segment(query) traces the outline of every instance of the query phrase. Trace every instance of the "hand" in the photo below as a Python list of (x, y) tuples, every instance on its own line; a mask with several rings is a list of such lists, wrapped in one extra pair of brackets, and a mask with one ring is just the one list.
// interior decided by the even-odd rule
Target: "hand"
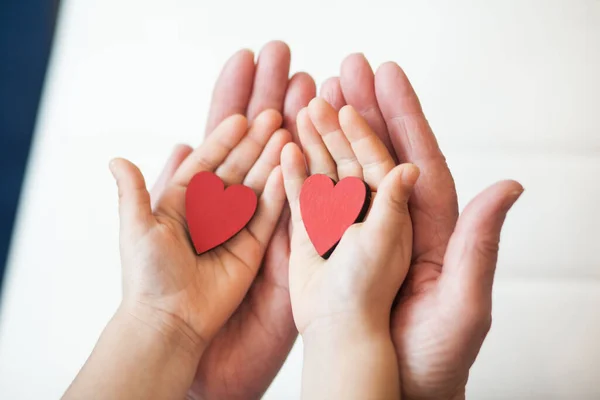
[[(189, 155), (175, 172), (152, 211), (142, 174), (134, 165), (122, 158), (111, 161), (111, 169), (119, 186), (121, 231), (120, 235), (124, 293), (122, 307), (159, 331), (175, 326), (193, 343), (189, 352), (197, 356), (196, 364), (207, 345), (229, 318), (241, 302), (258, 272), (266, 249), (281, 213), (285, 200), (278, 159), (282, 148), (291, 138), (287, 131), (278, 129), (283, 121), (281, 115), (272, 109), (260, 114), (248, 129), (246, 118), (240, 115), (231, 116), (218, 125), (211, 137)], [(189, 240), (185, 218), (185, 190), (192, 177), (201, 170), (215, 172), (227, 185), (243, 183), (254, 190), (258, 197), (257, 211), (247, 226), (226, 243), (198, 256)]]
[[(256, 278), (242, 303), (207, 348), (200, 362), (195, 381), (189, 393), (190, 398), (207, 399), (259, 399), (266, 390), (283, 364), (294, 343), (297, 333), (292, 317), (288, 291), (289, 227), (289, 213), (284, 211), (266, 252), (263, 263)], [(264, 47), (255, 65), (253, 53), (247, 50), (238, 51), (225, 65), (214, 89), (212, 104), (208, 119), (207, 132), (226, 117), (236, 113), (246, 114), (250, 121), (260, 112), (268, 108), (279, 110), (283, 115), (283, 127), (296, 136), (296, 115), (315, 95), (315, 83), (308, 74), (298, 73), (288, 79), (290, 60), (289, 48), (282, 42), (271, 42)], [(191, 150), (188, 146), (177, 146), (152, 192), (153, 203), (160, 198), (166, 184), (171, 178), (176, 168), (187, 156)]]
[[(310, 174), (326, 174), (336, 182), (347, 177), (358, 177), (368, 184), (372, 192), (372, 207), (364, 222), (355, 224), (348, 228), (328, 260), (321, 258), (310, 241), (302, 220), (299, 201), (301, 188), (307, 177), (305, 160), (298, 146), (292, 143), (286, 145), (281, 156), (282, 170), (287, 197), (291, 210), (293, 227), (290, 264), (290, 293), (295, 323), (304, 340), (305, 358), (302, 391), (305, 398), (399, 398), (398, 368), (389, 331), (390, 314), (394, 299), (407, 273), (411, 257), (412, 229), (407, 202), (418, 175), (418, 169), (409, 163), (394, 168), (394, 162), (385, 146), (352, 107), (343, 107), (338, 113), (324, 100), (316, 98), (298, 116), (298, 131)], [(339, 353), (345, 354), (342, 361)], [(332, 352), (332, 345), (338, 351)]]
[[(292, 233), (290, 267), (290, 291), (294, 320), (301, 335), (313, 325), (324, 325), (363, 318), (384, 327), (387, 332), (392, 303), (408, 270), (412, 243), (412, 229), (406, 201), (419, 174), (415, 166), (408, 164), (394, 168), (394, 161), (383, 144), (353, 108), (346, 106), (337, 113), (330, 105), (320, 98), (315, 98), (298, 116), (298, 132), (305, 156), (296, 144), (290, 143), (284, 147), (281, 158), (285, 189), (292, 215)], [(364, 222), (351, 225), (328, 260), (320, 257), (309, 239), (300, 215), (299, 194), (307, 175), (304, 156), (308, 165), (308, 174), (326, 174), (336, 182), (350, 176), (361, 178), (370, 186), (372, 206)]]
[(476, 197), (458, 218), (457, 196), (453, 180), (442, 153), (423, 113), (418, 98), (402, 69), (393, 63), (384, 63), (374, 75), (364, 56), (359, 54), (349, 56), (342, 65), (340, 78), (330, 78), (321, 89), (321, 95), (337, 109), (346, 104), (353, 105), (365, 118), (372, 128), (401, 162), (412, 162), (420, 168), (421, 176), (409, 201), (414, 233), (412, 263), (405, 283), (402, 288), (391, 319), (393, 337), (398, 358), (404, 399), (446, 399), (463, 397), (470, 367), (475, 359), (491, 324), (491, 295), (501, 229), (507, 213), (523, 191), (522, 185), (513, 181), (499, 182)]

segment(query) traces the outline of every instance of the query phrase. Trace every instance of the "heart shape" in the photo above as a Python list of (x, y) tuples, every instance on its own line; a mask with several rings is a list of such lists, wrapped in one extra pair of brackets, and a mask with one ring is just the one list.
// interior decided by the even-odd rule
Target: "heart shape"
[(300, 195), (300, 210), (309, 238), (320, 256), (324, 258), (329, 257), (347, 229), (356, 222), (362, 222), (369, 207), (371, 194), (370, 189), (366, 183), (357, 177), (346, 177), (336, 184), (328, 175), (318, 174), (309, 177), (303, 184)]
[(187, 224), (193, 244), (197, 253), (201, 254), (216, 247), (225, 242), (244, 228), (254, 215), (257, 207), (257, 197), (252, 189), (243, 185), (232, 185), (226, 189), (222, 180), (212, 172), (204, 171), (193, 176), (187, 188), (185, 202)]

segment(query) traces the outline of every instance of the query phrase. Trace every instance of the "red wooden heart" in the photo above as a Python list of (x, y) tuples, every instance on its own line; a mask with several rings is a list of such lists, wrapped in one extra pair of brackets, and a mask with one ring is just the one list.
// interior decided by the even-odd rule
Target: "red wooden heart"
[(336, 184), (328, 175), (317, 174), (309, 177), (303, 184), (300, 195), (300, 206), (302, 218), (309, 237), (319, 255), (324, 258), (328, 258), (348, 227), (357, 222), (361, 222), (365, 217), (370, 201), (370, 190), (367, 184), (359, 178), (353, 177), (346, 177)]
[(257, 205), (257, 197), (253, 190), (243, 185), (233, 185), (225, 189), (223, 181), (215, 173), (205, 171), (197, 174), (192, 178), (187, 188), (185, 202), (187, 223), (191, 238), (197, 253), (201, 254), (220, 245), (232, 237), (245, 227), (255, 213)]

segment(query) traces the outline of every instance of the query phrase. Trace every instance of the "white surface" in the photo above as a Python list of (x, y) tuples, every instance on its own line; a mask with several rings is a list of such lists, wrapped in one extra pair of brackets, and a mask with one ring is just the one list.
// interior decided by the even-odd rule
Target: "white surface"
[[(596, 250), (600, 241), (600, 183), (600, 0), (506, 1), (427, 1), (295, 2), (265, 1), (212, 2), (193, 0), (162, 1), (70, 0), (64, 4), (10, 259), (0, 324), (0, 399), (58, 398), (86, 359), (100, 331), (118, 303), (120, 291), (115, 187), (106, 166), (110, 157), (124, 155), (138, 163), (151, 183), (175, 142), (199, 143), (213, 83), (223, 62), (238, 47), (258, 48), (272, 38), (284, 39), (292, 46), (292, 69), (310, 71), (319, 83), (336, 72), (344, 54), (363, 50), (375, 66), (388, 58), (400, 62), (412, 79), (457, 180), (462, 205), (490, 183), (501, 178), (521, 179), (528, 191), (509, 218), (504, 234), (495, 295), (494, 326), (471, 376), (469, 392), (476, 399), (600, 399), (600, 264)], [(266, 397), (272, 399), (298, 399), (301, 353), (297, 347)]]

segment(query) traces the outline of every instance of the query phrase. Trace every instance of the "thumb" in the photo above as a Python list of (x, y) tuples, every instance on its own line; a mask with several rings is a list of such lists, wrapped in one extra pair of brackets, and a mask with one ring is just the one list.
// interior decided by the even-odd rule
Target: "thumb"
[(497, 183), (478, 195), (475, 199), (470, 202), (461, 215), (448, 245), (444, 261), (444, 265), (440, 284), (442, 288), (451, 282), (451, 291), (455, 293), (455, 289), (460, 287), (459, 292), (470, 298), (480, 301), (486, 299), (491, 301), (492, 286), (496, 267), (501, 230), (508, 212), (524, 191), (523, 187), (516, 181), (503, 181)]
[(409, 199), (420, 173), (418, 167), (412, 164), (402, 164), (391, 170), (385, 177), (380, 185), (371, 210), (363, 227), (368, 236), (386, 238), (389, 240), (380, 241), (380, 244), (387, 243), (397, 247), (398, 241), (389, 239), (406, 234), (406, 227), (412, 232), (408, 203)]
[(130, 227), (135, 224), (147, 223), (152, 214), (150, 202), (150, 197), (146, 187), (143, 175), (135, 165), (129, 161), (121, 158), (116, 158), (110, 162), (109, 167), (117, 183), (119, 196), (119, 211), (121, 224), (121, 228), (126, 227)]

